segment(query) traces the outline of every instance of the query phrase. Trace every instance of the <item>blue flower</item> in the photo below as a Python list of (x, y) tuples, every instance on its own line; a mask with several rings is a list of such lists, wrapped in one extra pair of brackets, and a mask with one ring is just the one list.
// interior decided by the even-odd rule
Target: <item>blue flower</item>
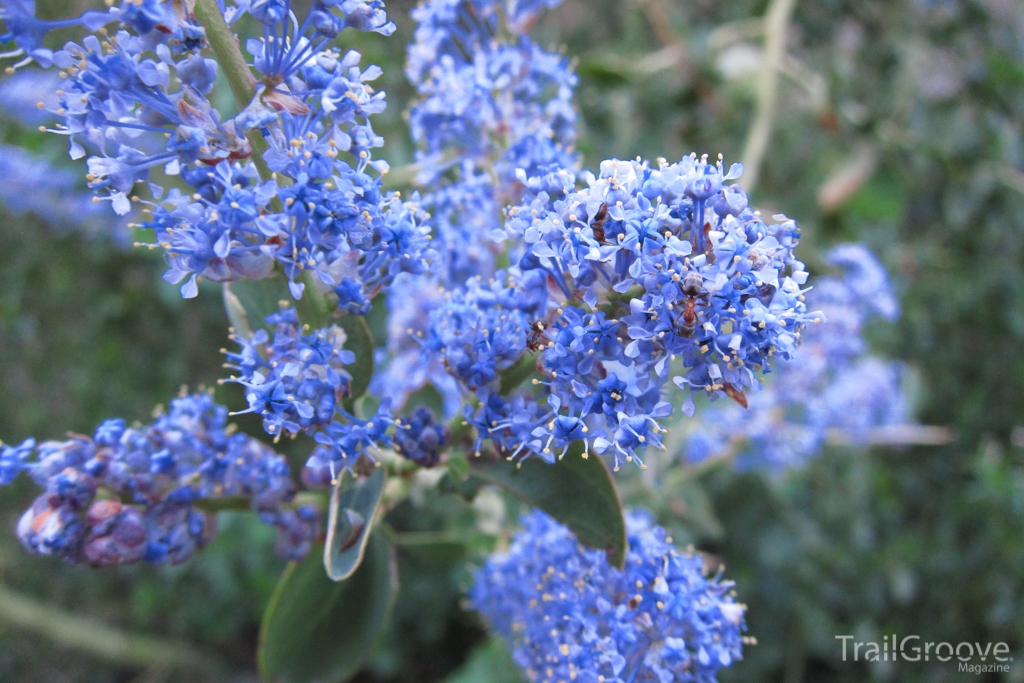
[(395, 450), (410, 460), (424, 467), (432, 467), (439, 462), (442, 450), (447, 444), (451, 433), (447, 426), (436, 423), (433, 411), (424, 406), (417, 406), (409, 417), (394, 420), (397, 426), (394, 439), (395, 443)]
[(30, 437), (17, 446), (13, 446), (0, 444), (0, 485), (10, 485), (23, 470), (27, 467), (26, 463), (31, 456), (36, 445), (35, 440)]
[[(792, 358), (806, 327), (824, 318), (808, 309), (803, 289), (808, 273), (793, 252), (800, 236), (796, 223), (779, 215), (771, 225), (748, 207), (741, 187), (723, 184), (741, 175), (740, 164), (728, 169), (690, 155), (675, 165), (662, 162), (657, 170), (640, 161), (605, 160), (599, 177), (585, 176), (588, 186), (577, 190), (574, 173), (548, 166), (541, 175), (516, 174), (525, 193), (522, 203), (506, 210), (505, 236), (515, 266), (494, 276), (485, 287), (478, 275), (451, 292), (444, 303), (428, 316), (427, 332), (419, 339), (426, 355), (438, 355), (466, 393), (474, 392), (481, 406), (464, 411), (482, 439), (490, 439), (506, 457), (538, 455), (548, 462), (563, 456), (573, 441), (612, 457), (616, 471), (622, 460), (644, 466), (642, 454), (648, 447), (663, 449), (663, 421), (673, 413), (672, 385), (716, 399), (726, 397), (745, 407), (773, 357)], [(511, 420), (505, 413), (509, 401), (495, 398), (500, 373), (521, 360), (532, 352), (540, 377), (515, 400), (524, 407)], [(681, 406), (688, 416), (695, 410), (690, 397)]]
[(360, 420), (343, 408), (343, 401), (350, 396), (351, 377), (344, 367), (355, 360), (354, 353), (343, 348), (345, 333), (340, 327), (332, 326), (303, 335), (295, 309), (284, 306), (279, 313), (268, 316), (267, 323), (274, 326), (273, 339), (261, 328), (251, 339), (233, 338), (242, 348), (237, 352), (229, 352), (227, 366), (239, 372), (227, 380), (245, 387), (248, 409), (239, 413), (253, 412), (262, 416), (265, 431), (277, 439), (285, 435), (294, 436), (301, 432), (313, 436), (320, 445), (311, 456), (302, 479), (309, 485), (324, 485), (334, 480), (341, 469), (351, 466), (362, 456), (372, 457), (369, 450), (390, 446), (392, 442), (387, 430), (395, 423), (389, 411), (389, 400), (385, 399), (370, 420)]
[[(262, 521), (278, 528), (279, 550), (292, 560), (306, 552), (318, 532), (319, 516), (308, 509), (299, 513), (288, 508), (296, 492), (286, 460), (268, 447), (226, 426), (227, 409), (215, 404), (207, 393), (180, 396), (148, 426), (127, 427), (121, 419), (106, 420), (96, 430), (94, 438), (76, 437), (64, 442), (27, 442), (0, 450), (0, 484), (8, 484), (19, 471), (26, 470), (46, 491), (23, 516), (18, 526), (18, 536), (30, 552), (57, 555), (71, 562), (98, 566), (135, 563), (144, 559), (151, 564), (181, 563), (211, 540), (216, 530), (215, 517), (206, 515), (194, 505), (199, 500), (231, 496), (246, 497)], [(109, 496), (96, 498), (101, 487)]]
[(72, 26), (81, 25), (92, 31), (96, 31), (112, 20), (112, 16), (106, 12), (88, 11), (78, 17), (61, 20), (49, 21), (36, 18), (35, 0), (1, 0), (0, 5), (0, 18), (4, 22), (6, 30), (0, 34), (0, 45), (13, 42), (17, 48), (0, 55), (0, 59), (18, 57), (24, 57), (19, 62), (7, 68), (7, 73), (13, 73), (16, 69), (34, 62), (45, 68), (51, 66), (54, 60), (53, 52), (43, 46), (43, 38), (52, 30)]
[(513, 364), (526, 348), (528, 321), (525, 315), (511, 306), (510, 293), (499, 279), (505, 277), (500, 272), (489, 287), (476, 278), (467, 282), (465, 291), (456, 290), (450, 293), (443, 305), (430, 315), (428, 336), (422, 342), (427, 348), (441, 356), (448, 372), (471, 390), (496, 389), (499, 383), (498, 373)]
[(264, 429), (273, 436), (294, 435), (302, 431), (311, 434), (324, 429), (333, 419), (341, 401), (349, 395), (351, 377), (343, 366), (354, 362), (354, 353), (342, 348), (345, 338), (344, 330), (335, 326), (303, 336), (294, 308), (288, 307), (268, 318), (268, 324), (274, 324), (273, 340), (261, 329), (251, 339), (233, 338), (242, 346), (241, 351), (227, 354), (229, 367), (240, 373), (229, 380), (244, 386), (249, 407), (245, 412), (254, 412), (262, 416)]
[(36, 499), (31, 506), (20, 518), (16, 528), (16, 535), (28, 551), (36, 554), (53, 555), (73, 563), (78, 561), (81, 550), (81, 543), (87, 531), (80, 512), (67, 503), (52, 499), (50, 495), (44, 494)]
[(629, 546), (624, 569), (617, 569), (608, 564), (605, 552), (583, 548), (569, 529), (537, 510), (520, 518), (525, 529), (516, 535), (507, 551), (494, 554), (477, 574), (470, 595), (471, 603), (509, 644), (515, 660), (530, 681), (576, 680), (588, 683), (650, 681), (715, 681), (717, 672), (742, 657), (745, 606), (733, 601), (732, 583), (704, 575), (704, 560), (698, 555), (680, 553), (646, 512), (633, 512), (626, 515)]
[(791, 359), (773, 363), (771, 378), (763, 391), (750, 397), (749, 410), (741, 410), (735, 405), (715, 406), (706, 411), (686, 442), (685, 455), (692, 462), (711, 457), (735, 457), (740, 468), (800, 466), (822, 449), (830, 433), (837, 432), (853, 444), (866, 445), (877, 427), (905, 424), (910, 420), (907, 399), (901, 386), (902, 366), (870, 355), (862, 333), (863, 326), (875, 314), (891, 320), (899, 311), (884, 269), (863, 245), (839, 245), (826, 255), (826, 261), (843, 269), (841, 276), (820, 277), (806, 295), (807, 305), (819, 308), (828, 318), (828, 325), (808, 327), (801, 335), (799, 352)]
[[(156, 0), (143, 0), (101, 13), (105, 21), (120, 21), (120, 29), (101, 38), (91, 35), (51, 55), (68, 79), (52, 112), (64, 120), (50, 131), (70, 137), (72, 158), (88, 157), (88, 185), (120, 215), (126, 215), (137, 201), (151, 217), (138, 227), (155, 230), (157, 240), (148, 247), (164, 249), (168, 262), (167, 281), (180, 284), (183, 297), (196, 297), (201, 278), (218, 282), (269, 277), (276, 262), (283, 268), (294, 298), (301, 298), (305, 285), (299, 278), (308, 269), (327, 290), (337, 288), (343, 310), (366, 313), (371, 299), (400, 272), (423, 273), (432, 254), (417, 197), (406, 203), (381, 191), (379, 174), (388, 171), (386, 162), (373, 160), (372, 151), (384, 143), (369, 120), (386, 107), (385, 95), (371, 84), (382, 74), (378, 66), (360, 67), (359, 52), (340, 54), (327, 44), (346, 26), (387, 34), (394, 30), (379, 0), (315, 0), (305, 21), (296, 22), (288, 2), (262, 1), (224, 9), (226, 21), (234, 21), (245, 10), (265, 25), (263, 39), (246, 43), (260, 75), (253, 99), (232, 119), (223, 118), (207, 97), (217, 76), (217, 63), (200, 55), (206, 35), (180, 7)], [(29, 40), (51, 26), (33, 19), (34, 4), (11, 0), (4, 5), (13, 40)], [(148, 183), (149, 199), (136, 193), (155, 167), (186, 182), (188, 191)], [(261, 155), (275, 177), (260, 179), (248, 136), (262, 136), (268, 148)], [(71, 21), (92, 26), (96, 12)]]
[(82, 553), (86, 562), (92, 566), (108, 566), (122, 564), (133, 564), (145, 558), (147, 549), (147, 530), (145, 516), (137, 506), (123, 505), (118, 501), (104, 499), (95, 501), (88, 510), (86, 520), (89, 531), (83, 540)]
[(315, 467), (320, 463), (326, 461), (332, 473), (332, 480), (336, 479), (337, 472), (344, 468), (353, 466), (361, 457), (368, 458), (372, 462), (376, 462), (370, 450), (393, 446), (393, 441), (387, 430), (396, 423), (390, 412), (390, 400), (385, 398), (370, 419), (362, 420), (339, 408), (338, 415), (345, 420), (333, 420), (313, 436), (321, 447), (316, 450), (307, 463), (307, 467)]
[(56, 166), (43, 157), (32, 154), (18, 147), (0, 144), (0, 173), (6, 181), (0, 186), (0, 198), (6, 211), (16, 216), (34, 214), (54, 229), (78, 229), (88, 233), (102, 232), (121, 239), (126, 238), (127, 224), (121, 220), (111, 220), (109, 212), (95, 203), (91, 192), (77, 186), (75, 173), (66, 168)]

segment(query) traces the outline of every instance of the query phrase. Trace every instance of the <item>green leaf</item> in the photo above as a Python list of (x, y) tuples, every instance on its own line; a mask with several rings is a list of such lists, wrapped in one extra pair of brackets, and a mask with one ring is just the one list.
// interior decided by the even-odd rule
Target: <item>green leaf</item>
[(346, 401), (345, 409), (351, 412), (353, 403), (365, 393), (374, 371), (374, 339), (364, 317), (352, 315), (344, 315), (333, 322), (345, 331), (346, 335), (345, 348), (355, 353), (356, 358), (354, 363), (344, 367), (352, 376), (351, 396)]
[(499, 372), (500, 380), (500, 388), (499, 393), (503, 395), (507, 395), (509, 391), (517, 387), (536, 372), (537, 359), (531, 352), (525, 352), (519, 360), (511, 366)]
[(230, 326), (233, 328), (235, 333), (245, 340), (250, 339), (253, 335), (253, 331), (249, 321), (248, 315), (246, 310), (239, 298), (230, 288), (229, 283), (223, 283), (223, 294), (225, 310), (227, 314)]
[(695, 536), (704, 538), (721, 539), (725, 531), (715, 512), (713, 503), (700, 477), (694, 476), (692, 472), (678, 469), (666, 473), (661, 482), (661, 489), (667, 497), (667, 502), (674, 515), (678, 517)]
[[(286, 284), (281, 275), (260, 280), (243, 279), (224, 284), (225, 305), (229, 318), (237, 333), (243, 336), (247, 329), (249, 336), (254, 331), (265, 326), (265, 317), (280, 311), (280, 301), (293, 301)], [(246, 324), (243, 326), (241, 318), (244, 314)]]
[(391, 545), (383, 533), (370, 536), (364, 559), (359, 568), (347, 581), (333, 582), (324, 573), (317, 553), (313, 552), (302, 562), (289, 564), (281, 578), (263, 618), (257, 660), (262, 679), (279, 683), (342, 683), (358, 672), (385, 622), (397, 588), (397, 571)]
[(627, 545), (626, 531), (621, 500), (610, 473), (599, 456), (584, 457), (582, 444), (575, 444), (563, 458), (550, 465), (535, 457), (516, 462), (510, 462), (504, 458), (483, 456), (471, 459), (474, 475), (502, 487), (527, 503), (544, 511), (558, 521), (570, 527), (584, 546), (607, 551), (609, 563), (620, 568), (624, 565)]
[(429, 532), (392, 532), (388, 535), (393, 544), (398, 548), (429, 562), (450, 563), (464, 558), (469, 552), (468, 540), (464, 534), (444, 531)]
[(591, 82), (607, 87), (617, 87), (628, 83), (629, 79), (621, 63), (614, 64), (609, 60), (590, 58), (580, 59), (577, 68), (577, 73)]
[(520, 668), (516, 664), (504, 643), (496, 638), (492, 638), (473, 649), (465, 663), (445, 679), (444, 683), (525, 683), (525, 679)]
[(258, 280), (242, 279), (225, 284), (225, 303), (231, 323), (237, 327), (234, 316), (238, 315), (237, 306), (228, 294), (232, 294), (244, 311), (251, 329), (265, 327), (265, 317), (280, 310), (280, 302), (284, 301), (295, 307), (300, 323), (309, 326), (313, 330), (325, 327), (332, 322), (331, 318), (335, 311), (330, 296), (322, 293), (317, 289), (313, 281), (314, 275), (308, 271), (303, 272), (299, 280), (305, 285), (302, 298), (298, 300), (293, 299), (284, 275), (278, 271), (275, 276)]
[(318, 290), (314, 281), (315, 276), (311, 271), (307, 270), (301, 274), (300, 279), (305, 286), (301, 299), (293, 301), (301, 323), (309, 325), (311, 329), (319, 329), (327, 326), (331, 321), (330, 319), (337, 307), (332, 303), (329, 297)]
[(444, 474), (437, 484), (437, 490), (443, 494), (452, 494), (461, 496), (467, 502), (472, 502), (479, 491), (487, 482), (479, 477), (469, 476), (461, 479), (455, 476), (449, 471)]
[(383, 492), (385, 480), (384, 467), (374, 469), (368, 477), (359, 478), (346, 469), (338, 479), (332, 493), (328, 517), (328, 527), (323, 560), (327, 575), (334, 581), (345, 580), (355, 572), (363, 558), (364, 552)]
[(447, 466), (449, 471), (453, 477), (460, 481), (464, 479), (469, 474), (470, 468), (468, 460), (460, 455), (456, 454), (449, 455)]

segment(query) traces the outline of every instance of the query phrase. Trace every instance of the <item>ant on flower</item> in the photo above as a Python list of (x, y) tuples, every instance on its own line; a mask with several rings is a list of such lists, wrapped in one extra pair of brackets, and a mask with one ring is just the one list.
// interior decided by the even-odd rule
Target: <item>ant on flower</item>
[(604, 227), (606, 221), (608, 217), (607, 208), (607, 204), (602, 203), (599, 209), (596, 213), (593, 220), (590, 224), (595, 239), (601, 244), (606, 244), (606, 237)]
[(708, 294), (703, 285), (703, 277), (697, 272), (691, 271), (681, 280), (680, 289), (685, 297), (684, 309), (674, 322), (674, 326), (683, 337), (691, 337), (696, 328), (698, 315), (696, 310), (697, 302), (701, 301), (704, 305), (708, 305)]

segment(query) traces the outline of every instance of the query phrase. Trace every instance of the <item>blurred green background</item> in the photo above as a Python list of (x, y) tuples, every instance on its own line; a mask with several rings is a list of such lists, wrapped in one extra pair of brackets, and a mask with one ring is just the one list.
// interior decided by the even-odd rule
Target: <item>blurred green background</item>
[[(742, 475), (718, 467), (703, 471), (657, 511), (678, 539), (722, 560), (748, 608), (748, 626), (759, 643), (720, 678), (724, 681), (948, 681), (965, 677), (950, 663), (842, 663), (836, 634), (878, 641), (884, 634), (918, 634), (923, 641), (1007, 642), (1017, 659), (1009, 673), (990, 680), (1024, 681), (1024, 5), (1018, 0), (740, 0), (568, 0), (540, 20), (533, 35), (577, 59), (580, 148), (590, 169), (609, 157), (677, 158), (692, 151), (741, 160), (759, 171), (753, 199), (765, 211), (784, 211), (805, 229), (801, 255), (821, 273), (820, 252), (839, 241), (865, 241), (886, 264), (904, 306), (900, 323), (870, 328), (873, 349), (908, 363), (917, 417), (924, 424), (950, 427), (956, 439), (948, 445), (827, 451), (800, 472)], [(212, 384), (220, 376), (226, 321), (216, 288), (186, 302), (163, 280), (159, 256), (74, 230), (56, 230), (34, 215), (2, 215), (0, 236), (0, 436), (7, 442), (89, 431), (106, 416), (143, 420), (182, 385)], [(260, 615), (283, 565), (272, 553), (273, 534), (246, 515), (224, 517), (218, 540), (184, 567), (89, 570), (23, 554), (12, 530), (34, 494), (34, 486), (23, 480), (0, 495), (0, 681), (251, 681)], [(472, 652), (486, 637), (476, 616), (460, 609), (460, 591), (471, 576), (466, 566), (433, 558), (401, 555), (402, 587), (393, 617), (359, 681), (502, 681), (486, 649)], [(391, 38), (346, 33), (341, 40), (384, 68), (389, 108), (374, 124), (387, 140), (384, 154), (396, 167), (411, 162), (412, 150), (401, 116), (412, 94), (401, 70), (412, 31), (409, 0), (391, 0), (387, 9), (400, 28)], [(453, 497), (431, 496), (425, 513), (396, 509), (393, 523), (430, 528), (465, 513)], [(67, 165), (62, 142), (6, 119), (0, 119), (3, 140), (42, 152)], [(41, 3), (44, 15), (66, 14), (66, 2)], [(238, 408), (242, 397), (224, 388), (218, 398)]]

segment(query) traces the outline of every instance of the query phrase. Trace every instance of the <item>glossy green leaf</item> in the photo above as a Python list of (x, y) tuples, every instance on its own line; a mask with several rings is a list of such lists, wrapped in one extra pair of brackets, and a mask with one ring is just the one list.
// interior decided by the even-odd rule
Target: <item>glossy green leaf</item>
[(364, 317), (352, 315), (344, 315), (332, 321), (346, 332), (345, 348), (355, 353), (356, 358), (354, 363), (344, 367), (352, 376), (351, 396), (347, 400), (346, 409), (351, 410), (351, 404), (365, 393), (374, 371), (374, 339)]
[(302, 298), (293, 302), (301, 322), (309, 325), (311, 329), (320, 329), (330, 324), (332, 316), (336, 309), (336, 301), (331, 301), (332, 295), (326, 295), (318, 290), (314, 282), (315, 275), (309, 270), (302, 272), (300, 281), (305, 285)]
[(363, 561), (356, 572), (346, 581), (334, 582), (325, 575), (317, 553), (313, 552), (302, 562), (289, 564), (281, 578), (264, 615), (257, 658), (261, 678), (276, 683), (342, 683), (358, 672), (385, 622), (397, 588), (397, 571), (390, 542), (383, 533), (371, 534)]
[(333, 581), (341, 581), (352, 575), (360, 565), (384, 488), (385, 478), (384, 467), (375, 469), (368, 477), (362, 478), (354, 476), (350, 470), (345, 470), (339, 478), (333, 490), (329, 508), (327, 537), (324, 549), (324, 565), (327, 574)]
[(281, 301), (293, 301), (286, 284), (282, 276), (278, 276), (257, 280), (244, 279), (224, 284), (225, 306), (231, 323), (240, 335), (245, 336), (246, 332), (251, 336), (251, 332), (265, 326), (265, 317), (279, 311)]
[(529, 504), (542, 510), (560, 522), (570, 527), (584, 546), (607, 551), (609, 563), (621, 568), (624, 564), (627, 545), (626, 531), (621, 500), (610, 473), (601, 458), (595, 455), (583, 457), (582, 445), (572, 447), (564, 458), (548, 465), (539, 458), (531, 458), (524, 461), (510, 462), (504, 458), (484, 455), (471, 460), (473, 475), (497, 484)]
[(323, 328), (331, 323), (335, 308), (330, 295), (326, 295), (317, 290), (313, 282), (314, 276), (308, 271), (303, 273), (299, 281), (305, 285), (302, 298), (296, 301), (292, 296), (287, 281), (279, 271), (274, 277), (257, 280), (242, 279), (225, 284), (225, 304), (232, 324), (239, 327), (234, 319), (239, 313), (236, 303), (230, 299), (229, 292), (235, 298), (248, 319), (249, 327), (254, 330), (264, 326), (266, 317), (280, 310), (280, 302), (284, 301), (294, 306), (301, 323), (313, 329)]

